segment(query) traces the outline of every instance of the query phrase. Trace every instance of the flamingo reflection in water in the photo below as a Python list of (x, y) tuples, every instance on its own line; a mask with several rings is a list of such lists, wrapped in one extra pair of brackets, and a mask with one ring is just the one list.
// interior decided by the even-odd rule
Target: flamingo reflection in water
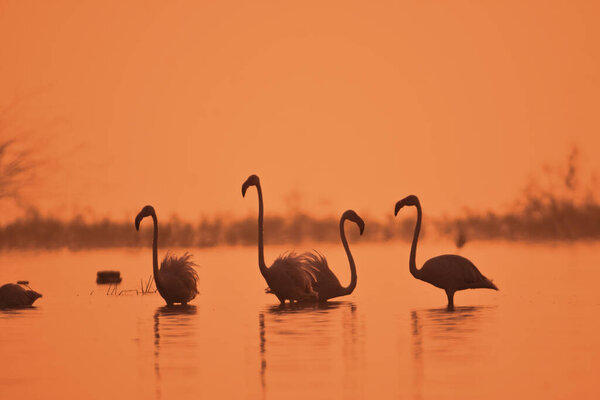
[(420, 400), (423, 387), (425, 364), (432, 360), (437, 365), (444, 361), (450, 362), (453, 367), (456, 360), (467, 360), (476, 359), (482, 346), (475, 343), (482, 336), (477, 333), (491, 316), (492, 318), (497, 308), (496, 306), (463, 306), (450, 310), (446, 308), (414, 310), (410, 313), (414, 368), (414, 387), (416, 391), (415, 398)]
[(195, 305), (184, 305), (179, 307), (162, 306), (157, 308), (153, 317), (154, 322), (153, 326), (154, 340), (154, 367), (157, 383), (157, 398), (161, 398), (160, 394), (161, 390), (160, 384), (161, 378), (161, 371), (165, 371), (165, 367), (161, 368), (161, 359), (165, 357), (165, 352), (167, 352), (166, 357), (167, 365), (174, 367), (172, 372), (176, 373), (182, 369), (189, 370), (192, 374), (196, 372), (197, 366), (197, 361), (193, 356), (192, 349), (196, 346), (196, 342), (192, 340), (195, 335), (195, 329), (197, 320), (196, 316), (197, 310)]
[[(282, 306), (270, 306), (258, 314), (260, 363), (260, 378), (265, 399), (267, 387), (281, 381), (281, 371), (296, 370), (298, 375), (294, 382), (288, 382), (285, 390), (293, 392), (298, 396), (312, 393), (309, 387), (300, 383), (309, 380), (323, 387), (338, 387), (337, 383), (329, 381), (338, 377), (344, 381), (338, 385), (344, 388), (343, 398), (362, 398), (361, 366), (365, 359), (365, 343), (364, 332), (360, 323), (356, 305), (352, 302), (333, 302), (319, 303), (293, 303)], [(334, 360), (338, 360), (341, 349), (341, 366)], [(280, 392), (279, 387), (273, 392)]]

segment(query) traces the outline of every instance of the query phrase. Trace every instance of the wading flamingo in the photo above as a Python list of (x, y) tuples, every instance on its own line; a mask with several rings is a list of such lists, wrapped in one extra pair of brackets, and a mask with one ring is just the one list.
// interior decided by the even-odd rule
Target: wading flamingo
[(397, 215), (400, 209), (405, 206), (416, 206), (417, 210), (417, 219), (411, 249), (409, 263), (409, 271), (415, 278), (429, 283), (446, 291), (448, 302), (447, 309), (454, 309), (454, 304), (453, 299), (455, 291), (468, 289), (483, 288), (498, 290), (497, 286), (491, 281), (479, 272), (472, 262), (465, 258), (457, 255), (443, 255), (429, 259), (422, 267), (419, 271), (416, 266), (416, 248), (421, 225), (422, 211), (420, 203), (416, 195), (410, 195), (401, 200), (396, 203), (395, 208), (394, 215)]
[(315, 270), (304, 261), (303, 257), (291, 252), (280, 255), (273, 263), (269, 269), (266, 265), (264, 258), (263, 231), (263, 200), (261, 187), (259, 177), (255, 175), (251, 175), (242, 185), (242, 194), (244, 198), (247, 190), (251, 186), (255, 186), (257, 190), (259, 203), (258, 222), (258, 259), (259, 269), (262, 275), (268, 284), (267, 293), (273, 293), (283, 305), (285, 300), (294, 301), (318, 301), (318, 295), (313, 289), (313, 285), (316, 281)]
[(9, 283), (0, 287), (0, 308), (14, 308), (30, 306), (39, 298), (43, 295), (28, 288), (26, 288), (18, 284)]
[(154, 208), (148, 205), (143, 208), (135, 218), (135, 227), (139, 232), (139, 226), (142, 219), (148, 216), (152, 217), (154, 224), (153, 247), (153, 273), (156, 286), (159, 293), (169, 306), (175, 303), (181, 303), (183, 306), (196, 297), (198, 293), (197, 286), (198, 277), (197, 273), (194, 269), (195, 264), (191, 260), (192, 255), (186, 252), (181, 258), (167, 253), (161, 263), (160, 270), (158, 266), (157, 244), (158, 240), (158, 226), (157, 217)]
[(317, 282), (314, 287), (318, 294), (319, 301), (325, 301), (328, 299), (351, 294), (355, 288), (357, 283), (357, 276), (355, 263), (349, 248), (344, 229), (344, 221), (349, 220), (357, 224), (362, 235), (365, 225), (363, 220), (352, 210), (347, 210), (342, 214), (339, 226), (341, 239), (349, 261), (351, 273), (351, 279), (350, 284), (346, 287), (342, 287), (338, 279), (330, 269), (327, 262), (326, 258), (320, 254), (306, 253), (302, 256), (310, 266), (311, 265), (317, 270), (316, 274)]

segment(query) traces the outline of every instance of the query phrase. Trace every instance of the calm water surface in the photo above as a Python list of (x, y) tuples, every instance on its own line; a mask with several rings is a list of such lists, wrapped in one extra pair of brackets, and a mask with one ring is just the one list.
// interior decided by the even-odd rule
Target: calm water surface
[[(188, 308), (167, 308), (158, 294), (140, 295), (133, 292), (107, 296), (107, 286), (95, 285), (95, 272), (100, 269), (120, 269), (124, 279), (118, 290), (136, 289), (151, 273), (151, 250), (105, 250), (78, 252), (9, 252), (0, 254), (0, 284), (26, 278), (43, 296), (32, 309), (0, 312), (0, 399), (21, 398), (105, 399), (110, 398), (181, 399), (191, 398), (316, 399), (411, 398), (415, 399), (600, 398), (598, 372), (600, 365), (600, 295), (597, 288), (600, 275), (600, 244), (538, 245), (496, 243), (470, 243), (459, 252), (472, 260), (502, 291), (478, 290), (459, 292), (455, 297), (456, 311), (445, 311), (445, 293), (411, 277), (408, 271), (408, 243), (352, 246), (358, 268), (358, 287), (352, 295), (324, 305), (280, 308), (275, 296), (263, 293), (266, 285), (258, 271), (256, 248), (194, 249), (200, 277), (200, 294)], [(342, 246), (314, 246), (329, 257), (330, 264), (345, 285), (350, 277)], [(418, 264), (433, 256), (455, 251), (450, 244), (423, 244), (418, 251)], [(268, 262), (286, 248), (266, 248)]]

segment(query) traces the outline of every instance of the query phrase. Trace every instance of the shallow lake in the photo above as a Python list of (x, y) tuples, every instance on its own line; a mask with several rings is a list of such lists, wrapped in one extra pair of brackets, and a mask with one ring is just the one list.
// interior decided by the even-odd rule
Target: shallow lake
[[(600, 275), (600, 243), (583, 243), (548, 245), (474, 242), (457, 252), (449, 243), (422, 243), (417, 254), (418, 266), (432, 256), (450, 252), (466, 256), (500, 287), (500, 292), (482, 289), (458, 292), (455, 297), (456, 311), (447, 312), (445, 292), (414, 279), (408, 272), (409, 243), (351, 245), (358, 269), (358, 286), (352, 295), (321, 305), (279, 308), (276, 297), (263, 291), (267, 287), (257, 268), (257, 249), (250, 247), (192, 249), (198, 266), (200, 295), (186, 308), (166, 308), (159, 294), (142, 295), (132, 291), (107, 295), (108, 286), (94, 283), (97, 269), (119, 269), (124, 279), (117, 290), (138, 289), (151, 273), (151, 249), (116, 249), (72, 252), (0, 252), (0, 283), (29, 279), (32, 288), (44, 294), (31, 309), (0, 311), (0, 398), (108, 399), (113, 398), (179, 399), (195, 398), (316, 399), (411, 398), (415, 399), (600, 398), (598, 375), (600, 368), (600, 293), (597, 288)], [(350, 280), (348, 266), (341, 246), (317, 244), (344, 285)], [(267, 264), (289, 247), (266, 247)], [(300, 251), (314, 247), (295, 246)]]

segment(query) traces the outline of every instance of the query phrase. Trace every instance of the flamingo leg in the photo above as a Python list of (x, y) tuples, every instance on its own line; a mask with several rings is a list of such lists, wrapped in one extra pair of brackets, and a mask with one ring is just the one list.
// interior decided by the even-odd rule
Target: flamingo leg
[(453, 299), (455, 291), (449, 290), (447, 288), (446, 292), (448, 300), (447, 310), (454, 310), (454, 304)]

